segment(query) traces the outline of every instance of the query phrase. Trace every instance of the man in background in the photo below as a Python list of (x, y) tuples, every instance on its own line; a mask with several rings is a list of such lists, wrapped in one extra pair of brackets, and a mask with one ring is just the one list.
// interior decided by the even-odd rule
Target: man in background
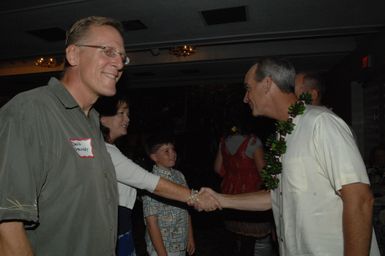
[(316, 105), (318, 106), (323, 105), (322, 102), (323, 96), (325, 91), (325, 87), (319, 74), (308, 72), (299, 72), (295, 77), (295, 93), (298, 98), (302, 93), (308, 92), (312, 97), (312, 105)]

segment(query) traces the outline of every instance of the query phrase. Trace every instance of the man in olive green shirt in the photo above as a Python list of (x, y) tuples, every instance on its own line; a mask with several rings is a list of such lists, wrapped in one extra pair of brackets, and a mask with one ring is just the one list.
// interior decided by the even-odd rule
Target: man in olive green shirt
[(98, 114), (91, 108), (99, 96), (111, 96), (115, 94), (116, 84), (122, 73), (124, 65), (128, 63), (124, 48), (123, 35), (120, 23), (106, 17), (88, 17), (75, 23), (67, 33), (66, 48), (66, 63), (63, 76), (60, 81), (54, 78), (49, 81), (48, 86), (38, 88), (18, 95), (3, 107), (0, 112), (0, 255), (4, 256), (13, 255), (53, 255), (74, 256), (99, 255), (103, 256), (115, 254), (117, 212), (118, 203), (115, 172), (99, 129)]

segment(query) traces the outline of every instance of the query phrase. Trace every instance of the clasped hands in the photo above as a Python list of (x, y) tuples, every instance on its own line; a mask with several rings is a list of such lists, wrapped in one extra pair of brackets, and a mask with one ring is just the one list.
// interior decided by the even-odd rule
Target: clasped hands
[(196, 210), (201, 211), (207, 211), (205, 212), (213, 211), (218, 209), (222, 209), (220, 202), (220, 194), (216, 193), (216, 192), (209, 188), (204, 187), (200, 189), (200, 190), (196, 196), (196, 200), (188, 201), (188, 205), (193, 206)]

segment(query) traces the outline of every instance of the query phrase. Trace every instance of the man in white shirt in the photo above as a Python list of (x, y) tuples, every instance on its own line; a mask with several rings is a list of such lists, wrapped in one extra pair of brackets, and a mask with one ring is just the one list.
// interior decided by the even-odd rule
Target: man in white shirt
[[(320, 255), (380, 255), (372, 227), (372, 217), (373, 197), (370, 189), (365, 167), (350, 130), (343, 120), (326, 108), (322, 107), (306, 105), (298, 100), (294, 92), (295, 69), (288, 61), (267, 58), (260, 61), (250, 68), (245, 77), (244, 81), (246, 89), (244, 100), (250, 107), (254, 116), (266, 116), (285, 123), (290, 119), (294, 125), (293, 130), (280, 137), (285, 142), (286, 148), (275, 161), (281, 162), (282, 167), (278, 174), (267, 173), (268, 178), (278, 182), (268, 190), (260, 192), (234, 195), (228, 195), (218, 194), (208, 188), (204, 189), (217, 197), (222, 207), (235, 209), (260, 211), (272, 208), (277, 228), (278, 239), (281, 256)], [(298, 111), (295, 115), (291, 109), (297, 107), (303, 106), (305, 111)], [(267, 160), (266, 169), (270, 168), (274, 161)]]

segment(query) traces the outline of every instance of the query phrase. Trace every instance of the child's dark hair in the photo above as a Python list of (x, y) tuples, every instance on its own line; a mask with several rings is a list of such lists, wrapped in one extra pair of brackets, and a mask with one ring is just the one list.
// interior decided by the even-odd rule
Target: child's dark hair
[(154, 153), (162, 146), (167, 144), (171, 144), (175, 146), (175, 138), (172, 134), (166, 133), (158, 133), (153, 135), (152, 135), (147, 138), (145, 144), (145, 149), (148, 156), (149, 156)]

